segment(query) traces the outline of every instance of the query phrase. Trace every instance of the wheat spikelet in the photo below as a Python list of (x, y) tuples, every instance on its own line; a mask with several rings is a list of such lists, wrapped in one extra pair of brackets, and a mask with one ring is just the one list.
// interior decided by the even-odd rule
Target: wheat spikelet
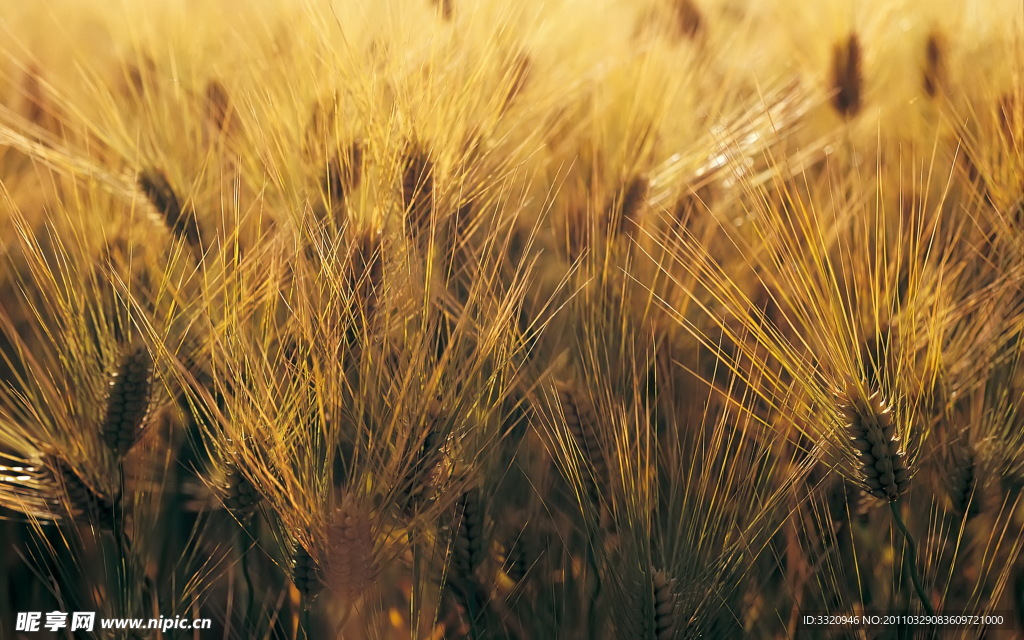
[(291, 561), (291, 580), (295, 587), (307, 602), (320, 594), (324, 587), (321, 566), (302, 545), (296, 545), (293, 551)]
[(234, 125), (234, 109), (226, 88), (219, 80), (213, 79), (207, 83), (205, 92), (206, 116), (214, 129), (221, 132), (229, 131)]
[(478, 490), (471, 490), (462, 494), (456, 505), (456, 511), (458, 526), (454, 536), (453, 551), (453, 566), (460, 579), (473, 581), (477, 568), (481, 565), (485, 553), (484, 542), (484, 516)]
[(72, 467), (59, 457), (50, 455), (43, 460), (61, 494), (61, 498), (72, 520), (91, 523), (108, 530), (114, 530), (114, 501), (92, 488)]
[(653, 607), (654, 617), (652, 623), (652, 629), (653, 633), (646, 636), (655, 638), (657, 640), (668, 640), (675, 637), (679, 629), (679, 622), (676, 616), (676, 604), (677, 596), (674, 591), (676, 580), (670, 578), (664, 570), (657, 570), (651, 567), (651, 583), (653, 590)]
[(601, 488), (608, 479), (608, 470), (602, 448), (598, 439), (599, 423), (597, 416), (588, 401), (581, 397), (575, 386), (569, 383), (561, 383), (557, 388), (559, 402), (565, 427), (581, 455), (585, 465), (582, 476), (587, 496), (596, 504), (600, 504)]
[(613, 201), (606, 209), (606, 216), (608, 227), (613, 231), (613, 235), (631, 231), (633, 226), (637, 223), (637, 217), (644, 203), (648, 187), (648, 180), (643, 176), (637, 175), (625, 183), (616, 195)]
[(402, 175), (401, 190), (405, 211), (405, 229), (409, 238), (417, 242), (423, 242), (429, 237), (433, 222), (434, 180), (434, 164), (423, 147), (417, 142), (410, 142), (404, 151), (402, 158)]
[(374, 539), (369, 516), (363, 508), (350, 496), (346, 496), (333, 514), (326, 538), (326, 557), (323, 574), (325, 585), (349, 603), (357, 601), (373, 583), (376, 578), (377, 570)]
[(346, 203), (347, 199), (353, 191), (359, 188), (363, 176), (364, 150), (362, 140), (356, 140), (347, 145), (343, 151), (336, 154), (328, 160), (322, 187), (327, 197), (333, 220), (340, 228), (344, 220)]
[(969, 447), (960, 447), (960, 451), (953, 457), (955, 461), (947, 469), (946, 484), (949, 497), (953, 511), (964, 518), (973, 518), (981, 512), (982, 502), (980, 493), (978, 491), (980, 471), (975, 453)]
[(153, 370), (153, 361), (148, 348), (143, 344), (138, 344), (125, 352), (109, 384), (109, 391), (106, 402), (106, 413), (100, 427), (100, 433), (103, 440), (117, 458), (122, 458), (137, 442), (141, 434), (149, 409)]
[(925, 46), (925, 63), (922, 75), (922, 88), (927, 96), (934, 98), (943, 90), (947, 82), (946, 77), (945, 43), (940, 33), (930, 32), (927, 38)]
[(693, 0), (673, 0), (677, 32), (680, 37), (686, 39), (694, 39), (699, 35), (704, 27), (704, 19), (701, 12)]
[(845, 118), (850, 118), (856, 115), (862, 108), (863, 96), (862, 58), (861, 46), (856, 33), (850, 33), (844, 41), (835, 45), (833, 49), (831, 76), (833, 96), (832, 101), (833, 106), (839, 114)]
[(262, 500), (262, 496), (246, 475), (234, 466), (230, 466), (224, 480), (220, 485), (221, 493), (221, 502), (224, 508), (231, 512), (235, 517), (241, 520), (252, 514)]
[(380, 230), (366, 229), (357, 235), (350, 252), (348, 277), (360, 315), (365, 321), (369, 321), (374, 317), (384, 290), (384, 244)]
[(444, 20), (449, 21), (452, 19), (454, 11), (454, 0), (430, 0), (436, 7), (441, 16)]
[(444, 435), (439, 430), (443, 419), (442, 410), (437, 400), (433, 400), (430, 405), (426, 418), (426, 428), (419, 446), (414, 449), (410, 464), (397, 490), (403, 510), (407, 515), (411, 515), (423, 508), (430, 499), (432, 492), (432, 478), (443, 458), (442, 447), (444, 443)]
[(194, 248), (201, 248), (201, 238), (198, 223), (194, 215), (183, 208), (178, 197), (163, 171), (153, 168), (141, 171), (138, 177), (138, 183), (139, 187), (162, 217), (164, 222), (174, 235), (184, 238)]
[(841, 402), (852, 446), (857, 452), (857, 456), (861, 465), (859, 481), (873, 497), (891, 502), (898, 500), (907, 487), (910, 479), (910, 473), (903, 459), (905, 453), (901, 450), (890, 409), (877, 391), (865, 399), (858, 396), (856, 389), (849, 389)]

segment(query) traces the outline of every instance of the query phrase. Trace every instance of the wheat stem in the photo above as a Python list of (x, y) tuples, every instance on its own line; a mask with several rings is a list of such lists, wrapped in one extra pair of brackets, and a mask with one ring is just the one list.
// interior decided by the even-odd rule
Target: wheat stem
[(908, 558), (911, 576), (916, 592), (926, 611), (930, 615), (935, 615), (935, 611), (931, 604), (922, 584), (916, 561), (917, 551), (917, 546), (912, 536), (908, 530), (903, 520), (898, 507), (899, 500), (889, 502), (891, 512), (894, 521), (902, 533), (909, 549)]
[(301, 636), (307, 640), (311, 639), (310, 632), (310, 625), (311, 609), (308, 602), (303, 595), (303, 605), (300, 614), (300, 624), (303, 634)]
[(470, 629), (470, 637), (475, 640), (481, 637), (477, 626), (477, 610), (476, 603), (477, 597), (475, 593), (476, 590), (475, 585), (470, 584), (466, 587), (469, 592), (465, 598), (466, 614)]
[(587, 548), (587, 562), (594, 576), (594, 588), (591, 597), (588, 609), (587, 621), (588, 631), (592, 633), (598, 627), (597, 613), (598, 609), (597, 605), (602, 591), (602, 582), (596, 553), (597, 537), (596, 532), (589, 537)]
[(244, 620), (246, 629), (252, 629), (252, 616), (254, 607), (255, 595), (255, 590), (251, 572), (251, 568), (249, 560), (249, 553), (252, 547), (250, 542), (255, 540), (255, 537), (250, 530), (250, 522), (247, 520), (241, 529), (239, 537), (240, 559), (241, 570), (245, 581), (247, 594), (246, 605), (244, 612)]

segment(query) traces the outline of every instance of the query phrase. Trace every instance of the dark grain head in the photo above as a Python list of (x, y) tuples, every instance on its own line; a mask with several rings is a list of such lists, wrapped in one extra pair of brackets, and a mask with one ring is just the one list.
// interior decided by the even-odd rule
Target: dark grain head
[(945, 42), (941, 35), (937, 32), (933, 32), (928, 35), (925, 45), (925, 57), (922, 81), (922, 88), (929, 97), (935, 98), (946, 84)]
[(149, 410), (153, 371), (153, 360), (148, 348), (143, 343), (132, 347), (124, 353), (116, 371), (110, 381), (105, 416), (100, 429), (102, 439), (118, 459), (122, 457), (139, 441)]
[(322, 591), (323, 583), (319, 564), (302, 545), (297, 545), (292, 554), (292, 581), (298, 591), (306, 601), (312, 599)]
[(205, 93), (206, 116), (209, 122), (214, 129), (221, 132), (229, 131), (234, 121), (234, 109), (226, 88), (219, 80), (214, 79), (207, 82)]
[(453, 565), (460, 578), (471, 581), (477, 569), (482, 563), (485, 551), (484, 538), (484, 516), (479, 491), (474, 489), (466, 492), (461, 495), (457, 503), (458, 526), (453, 540)]
[(852, 32), (845, 40), (834, 45), (833, 52), (831, 75), (832, 93), (832, 103), (837, 112), (846, 119), (857, 115), (862, 108), (863, 96), (862, 54), (858, 36)]
[(429, 236), (432, 221), (434, 190), (434, 165), (427, 152), (419, 143), (412, 142), (407, 145), (402, 158), (402, 197), (406, 215), (406, 231), (411, 239), (421, 240)]
[(846, 421), (849, 441), (859, 464), (859, 480), (867, 493), (878, 499), (894, 502), (903, 494), (909, 484), (910, 476), (896, 432), (891, 409), (877, 391), (865, 399), (851, 387), (841, 401), (841, 408)]
[(642, 175), (636, 175), (623, 184), (613, 198), (606, 210), (607, 222), (613, 234), (617, 234), (631, 231), (637, 221), (638, 215), (644, 204), (648, 189), (648, 182), (646, 177)]
[(440, 16), (446, 21), (451, 21), (454, 13), (454, 0), (432, 0)]
[(702, 13), (692, 0), (675, 0), (674, 7), (676, 31), (679, 37), (685, 39), (695, 39), (702, 32), (704, 25), (704, 19)]
[(176, 236), (183, 239), (195, 248), (201, 248), (201, 237), (198, 222), (192, 212), (185, 211), (176, 193), (164, 172), (155, 168), (147, 168), (138, 175), (138, 185), (157, 211), (171, 232)]
[(341, 225), (345, 217), (347, 199), (362, 184), (364, 149), (362, 141), (357, 139), (346, 146), (328, 160), (322, 181), (322, 187), (334, 220)]
[(114, 500), (95, 488), (88, 482), (70, 465), (61, 458), (50, 455), (45, 460), (46, 465), (59, 490), (61, 500), (72, 521), (92, 524), (106, 530), (112, 530), (114, 526)]

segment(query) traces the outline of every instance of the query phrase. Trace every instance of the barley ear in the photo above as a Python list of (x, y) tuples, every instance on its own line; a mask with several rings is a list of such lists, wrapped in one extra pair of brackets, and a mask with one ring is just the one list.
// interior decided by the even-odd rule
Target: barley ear
[(185, 211), (176, 193), (164, 173), (156, 168), (150, 168), (141, 172), (138, 177), (138, 185), (160, 215), (163, 221), (174, 235), (185, 239), (192, 247), (197, 249), (201, 248), (201, 238), (198, 222), (193, 214)]
[(405, 150), (402, 160), (402, 195), (406, 216), (405, 228), (409, 238), (417, 242), (426, 242), (431, 228), (433, 208), (434, 176), (434, 165), (426, 151), (417, 143), (410, 143)]
[(877, 391), (866, 397), (859, 390), (856, 385), (850, 384), (845, 393), (842, 409), (847, 425), (850, 441), (860, 465), (857, 478), (868, 494), (889, 504), (893, 521), (901, 531), (907, 544), (908, 550), (906, 557), (910, 574), (920, 601), (929, 614), (935, 613), (923, 584), (917, 564), (917, 546), (903, 519), (899, 505), (899, 499), (909, 486), (910, 474), (905, 462), (904, 452), (900, 451), (891, 409)]
[(677, 32), (680, 37), (686, 39), (694, 39), (700, 34), (703, 28), (704, 19), (698, 7), (694, 4), (693, 0), (675, 0), (675, 12)]
[(230, 513), (240, 520), (244, 520), (253, 513), (262, 499), (261, 495), (248, 478), (236, 467), (232, 465), (227, 474), (227, 478), (221, 486), (221, 503)]
[(435, 5), (438, 12), (445, 21), (452, 21), (454, 10), (454, 0), (432, 0)]
[(945, 53), (944, 41), (939, 33), (933, 32), (927, 37), (925, 48), (925, 63), (922, 80), (922, 86), (925, 93), (930, 97), (934, 98), (942, 91), (946, 84)]
[(152, 389), (153, 361), (148, 348), (142, 343), (131, 348), (122, 356), (118, 369), (110, 381), (110, 388), (106, 403), (106, 412), (100, 430), (103, 441), (119, 460), (139, 441), (149, 409), (150, 397)]
[(327, 554), (324, 571), (324, 582), (328, 588), (342, 596), (349, 603), (354, 602), (372, 585), (377, 573), (374, 546), (374, 539), (369, 514), (354, 501), (350, 496), (346, 496), (334, 514), (327, 534)]
[(864, 400), (857, 391), (851, 388), (847, 393), (842, 409), (846, 423), (851, 445), (855, 451), (860, 466), (858, 479), (867, 492), (874, 497), (891, 502), (897, 500), (906, 489), (911, 476), (905, 462), (905, 455), (901, 450), (890, 408), (877, 391)]
[(581, 469), (584, 487), (588, 496), (596, 506), (600, 504), (601, 487), (609, 476), (597, 433), (599, 427), (596, 414), (590, 403), (569, 384), (561, 384), (558, 390), (560, 403), (566, 427), (580, 451), (587, 468)]
[(457, 503), (458, 526), (454, 540), (453, 558), (455, 570), (461, 579), (472, 580), (477, 569), (481, 564), (484, 556), (484, 515), (480, 501), (480, 496), (478, 490), (471, 490), (462, 494)]
[(302, 597), (307, 607), (310, 600), (316, 597), (322, 591), (323, 585), (319, 564), (302, 545), (297, 545), (292, 554), (292, 582)]
[(678, 629), (677, 602), (678, 596), (675, 590), (676, 580), (669, 578), (665, 570), (656, 570), (652, 567), (653, 606), (654, 604), (653, 637), (657, 640), (669, 640), (675, 636)]
[(945, 473), (946, 487), (953, 512), (964, 518), (970, 519), (981, 513), (982, 505), (979, 488), (980, 462), (976, 453), (971, 446), (962, 445), (955, 447)]
[(69, 465), (62, 459), (52, 455), (45, 458), (46, 465), (58, 487), (64, 504), (72, 521), (93, 523), (105, 530), (112, 531), (114, 527), (114, 502), (93, 488)]
[(845, 118), (851, 118), (859, 112), (862, 106), (863, 79), (862, 74), (861, 47), (856, 33), (851, 33), (844, 42), (834, 45), (831, 75), (833, 97), (832, 101), (834, 107), (839, 114)]
[(217, 131), (226, 132), (232, 127), (234, 115), (234, 109), (226, 89), (220, 81), (213, 79), (208, 82), (205, 93), (206, 115), (209, 122)]
[(427, 422), (426, 431), (418, 447), (412, 452), (411, 463), (398, 488), (398, 501), (405, 516), (413, 516), (430, 500), (432, 475), (442, 460), (443, 435), (439, 428), (444, 418), (439, 402), (435, 400), (430, 403), (426, 417)]

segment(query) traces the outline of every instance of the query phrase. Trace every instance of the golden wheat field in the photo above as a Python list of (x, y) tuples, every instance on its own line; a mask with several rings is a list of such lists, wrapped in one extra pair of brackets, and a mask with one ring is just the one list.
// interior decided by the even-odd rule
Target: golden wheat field
[(843, 0), (832, 2), (729, 0), (5, 0), (0, 7), (0, 639), (368, 640), (373, 639), (570, 640), (1024, 638), (1024, 5), (1018, 0)]

